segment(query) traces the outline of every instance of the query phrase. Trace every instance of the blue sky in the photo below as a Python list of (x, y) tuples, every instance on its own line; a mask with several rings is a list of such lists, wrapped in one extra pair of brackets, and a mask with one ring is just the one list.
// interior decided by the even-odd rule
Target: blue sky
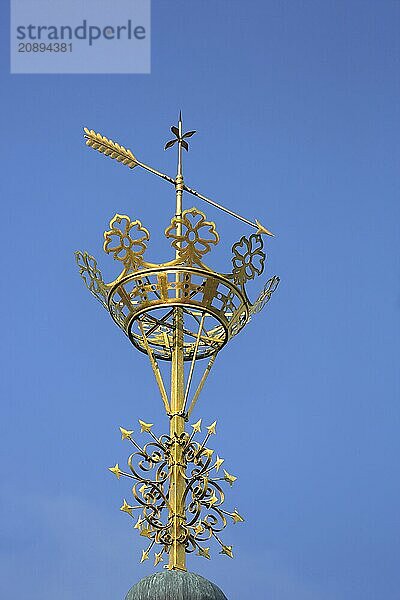
[[(236, 549), (235, 561), (218, 556), (210, 562), (192, 558), (189, 567), (219, 584), (230, 600), (253, 597), (294, 600), (398, 600), (400, 536), (399, 439), (399, 193), (399, 2), (386, 1), (173, 1), (152, 3), (152, 75), (9, 76), (8, 14), (3, 2), (1, 24), (1, 195), (3, 202), (2, 446), (0, 569), (1, 597), (70, 600), (123, 598), (130, 586), (154, 568), (137, 564), (142, 543), (118, 507), (129, 488), (105, 469), (125, 457), (128, 448), (119, 441), (118, 425), (134, 426), (138, 417), (156, 423), (161, 433), (167, 425), (150, 369), (83, 286), (73, 260), (74, 249), (86, 249), (96, 254), (106, 276), (116, 275), (111, 259), (102, 253), (102, 233), (116, 211), (140, 218), (152, 230), (154, 258), (167, 260), (168, 246), (160, 235), (172, 216), (173, 198), (167, 185), (144, 173), (131, 172), (84, 147), (81, 127), (87, 126), (123, 143), (160, 169), (174, 174), (176, 156), (161, 149), (181, 108), (188, 129), (198, 129), (184, 167), (189, 183), (232, 209), (260, 219), (278, 235), (267, 242), (268, 260), (266, 275), (278, 273), (283, 281), (269, 305), (220, 355), (194, 416), (218, 420), (219, 432), (214, 445), (238, 479), (228, 498), (246, 516), (246, 523), (229, 528), (224, 536)], [(198, 205), (217, 225), (222, 241), (214, 263), (219, 269), (230, 262), (230, 245), (249, 229), (198, 201)]]

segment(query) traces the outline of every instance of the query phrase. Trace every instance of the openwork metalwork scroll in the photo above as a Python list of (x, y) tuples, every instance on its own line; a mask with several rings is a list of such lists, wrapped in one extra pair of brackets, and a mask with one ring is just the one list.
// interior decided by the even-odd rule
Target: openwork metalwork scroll
[[(141, 556), (141, 561), (148, 560), (154, 547), (160, 551), (154, 551), (154, 562), (156, 566), (169, 552), (174, 540), (173, 519), (179, 519), (178, 537), (188, 554), (194, 552), (205, 558), (210, 558), (210, 546), (206, 544), (214, 538), (222, 553), (233, 558), (233, 548), (222, 541), (220, 535), (227, 525), (229, 517), (234, 523), (243, 522), (243, 518), (235, 508), (231, 513), (224, 508), (225, 494), (221, 486), (228, 483), (231, 487), (237, 478), (224, 469), (220, 475), (221, 466), (225, 461), (217, 455), (214, 459), (214, 451), (207, 446), (210, 437), (216, 433), (216, 421), (207, 428), (207, 433), (201, 443), (193, 438), (201, 432), (201, 419), (192, 426), (192, 434), (184, 433), (180, 436), (171, 437), (167, 435), (156, 437), (152, 431), (153, 425), (139, 420), (141, 432), (149, 435), (152, 439), (141, 447), (133, 437), (133, 431), (120, 427), (122, 440), (129, 440), (136, 450), (127, 458), (128, 470), (122, 470), (118, 464), (108, 469), (119, 479), (123, 476), (134, 481), (132, 489), (133, 503), (124, 499), (120, 510), (128, 514), (135, 522), (134, 528), (149, 541)], [(182, 463), (178, 465), (184, 478), (185, 488), (182, 500), (186, 508), (183, 515), (175, 513), (171, 499), (171, 472), (175, 465), (172, 449), (175, 443), (182, 448)]]

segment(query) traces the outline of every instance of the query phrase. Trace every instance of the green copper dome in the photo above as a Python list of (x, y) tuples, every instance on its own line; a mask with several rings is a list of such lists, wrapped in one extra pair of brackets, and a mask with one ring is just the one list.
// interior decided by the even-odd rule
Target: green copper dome
[(227, 600), (226, 596), (216, 585), (199, 575), (193, 573), (177, 571), (162, 571), (144, 578), (131, 588), (126, 596), (125, 600)]

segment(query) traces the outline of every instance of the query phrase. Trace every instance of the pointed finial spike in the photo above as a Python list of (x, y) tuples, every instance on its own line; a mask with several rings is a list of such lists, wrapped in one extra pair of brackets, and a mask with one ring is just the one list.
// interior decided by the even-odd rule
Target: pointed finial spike
[(132, 511), (133, 507), (128, 504), (125, 498), (124, 497), (122, 507), (121, 505), (120, 510), (127, 513), (131, 516), (132, 516)]
[(145, 432), (150, 433), (151, 429), (153, 426), (154, 425), (150, 423), (146, 423), (140, 419), (138, 420), (141, 428), (141, 433)]
[(121, 434), (121, 440), (130, 439), (132, 434), (133, 434), (133, 430), (128, 430), (122, 427), (119, 427)]
[(141, 561), (141, 563), (149, 559), (149, 554), (148, 550), (142, 550), (142, 555), (140, 563)]
[(198, 433), (202, 431), (201, 430), (202, 419), (199, 419), (195, 424), (191, 425), (194, 433)]
[(207, 427), (207, 428), (209, 435), (215, 435), (216, 433), (216, 427), (217, 421), (214, 421), (211, 425)]
[(123, 475), (123, 472), (120, 470), (119, 465), (117, 462), (116, 465), (114, 467), (108, 468), (117, 478), (118, 479), (120, 479), (121, 475)]
[(231, 546), (222, 545), (222, 549), (220, 552), (220, 554), (224, 554), (228, 556), (229, 558), (233, 558), (233, 547)]

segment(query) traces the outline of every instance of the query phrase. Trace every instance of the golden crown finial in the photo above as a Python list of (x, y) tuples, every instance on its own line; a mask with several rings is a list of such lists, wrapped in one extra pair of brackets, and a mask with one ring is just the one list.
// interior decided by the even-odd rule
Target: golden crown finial
[[(258, 221), (252, 222), (186, 186), (183, 175), (182, 149), (188, 150), (188, 140), (196, 131), (183, 132), (182, 117), (180, 113), (177, 127), (170, 127), (175, 138), (166, 143), (165, 148), (178, 146), (177, 173), (174, 179), (138, 160), (132, 151), (85, 127), (84, 134), (87, 145), (132, 169), (138, 166), (175, 185), (175, 212), (165, 232), (176, 255), (168, 262), (154, 263), (145, 259), (150, 233), (138, 219), (133, 220), (126, 214), (115, 214), (104, 234), (104, 251), (121, 264), (121, 271), (115, 280), (105, 284), (94, 257), (85, 252), (76, 251), (76, 260), (81, 275), (88, 289), (110, 313), (114, 321), (126, 334), (135, 347), (148, 355), (170, 424), (169, 435), (155, 436), (152, 424), (139, 420), (141, 433), (152, 438), (144, 445), (138, 444), (133, 431), (120, 427), (122, 439), (130, 441), (137, 450), (128, 457), (128, 472), (123, 472), (117, 464), (109, 469), (117, 478), (126, 477), (134, 480), (132, 491), (136, 504), (131, 505), (125, 498), (120, 509), (136, 520), (137, 510), (141, 513), (135, 524), (141, 535), (149, 539), (149, 545), (142, 553), (141, 561), (147, 560), (154, 545), (161, 549), (154, 556), (154, 564), (158, 565), (168, 554), (168, 568), (186, 570), (186, 552), (196, 552), (199, 556), (210, 558), (209, 540), (214, 539), (223, 554), (233, 558), (232, 546), (226, 546), (218, 536), (230, 517), (235, 524), (244, 520), (236, 509), (230, 513), (223, 508), (225, 497), (221, 484), (228, 483), (231, 487), (237, 478), (224, 469), (222, 477), (218, 473), (223, 461), (208, 445), (210, 437), (216, 434), (216, 421), (208, 426), (202, 443), (194, 438), (201, 433), (201, 420), (193, 424), (190, 436), (185, 430), (185, 424), (192, 413), (218, 353), (227, 342), (241, 331), (253, 315), (262, 309), (278, 286), (279, 278), (274, 276), (268, 280), (255, 302), (250, 302), (246, 289), (247, 282), (264, 273), (265, 257), (262, 234), (273, 235)], [(183, 210), (182, 202), (184, 191), (199, 198), (256, 229), (256, 233), (242, 237), (232, 246), (232, 270), (228, 273), (216, 272), (203, 262), (220, 239), (215, 226), (202, 211), (194, 207)], [(196, 388), (192, 393), (193, 374), (199, 359), (206, 359), (206, 366)], [(171, 365), (170, 389), (165, 385), (166, 378), (161, 365)], [(190, 363), (185, 372), (184, 362)]]

